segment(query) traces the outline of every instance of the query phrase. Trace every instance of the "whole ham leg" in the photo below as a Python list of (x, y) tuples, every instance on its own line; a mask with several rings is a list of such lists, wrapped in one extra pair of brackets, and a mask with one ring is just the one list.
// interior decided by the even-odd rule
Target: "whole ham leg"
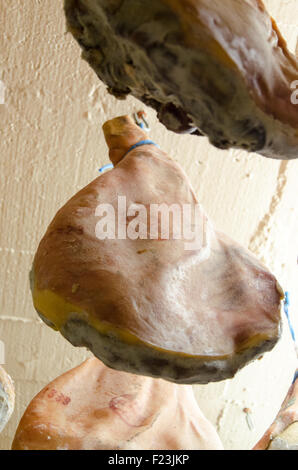
[[(128, 372), (162, 378), (179, 383), (205, 383), (232, 377), (239, 368), (271, 349), (277, 342), (280, 332), (280, 310), (283, 294), (274, 276), (249, 252), (223, 234), (216, 231), (199, 204), (187, 177), (179, 165), (160, 149), (151, 144), (141, 145), (130, 151), (131, 146), (148, 138), (147, 134), (136, 125), (130, 117), (123, 116), (104, 123), (104, 130), (114, 168), (96, 179), (78, 193), (59, 210), (42, 240), (35, 256), (31, 277), (34, 306), (41, 317), (48, 325), (57, 330), (75, 346), (86, 346), (108, 366)], [(123, 203), (127, 209), (123, 213)], [(182, 217), (186, 228), (182, 227)]]
[(0, 432), (3, 430), (10, 418), (13, 412), (14, 408), (15, 397), (13, 383), (10, 377), (0, 365)]
[(195, 400), (191, 386), (174, 384), (158, 379), (138, 376), (116, 371), (106, 367), (96, 358), (88, 360), (79, 366), (59, 377), (42, 390), (31, 402), (20, 422), (12, 446), (12, 450), (99, 450), (108, 449), (135, 450), (139, 449), (144, 450), (208, 449), (213, 450), (222, 449), (222, 445), (215, 430), (202, 414)]
[(253, 450), (298, 450), (298, 369), (297, 369), (294, 380), (275, 420), (265, 434), (255, 446)]
[[(131, 94), (157, 111), (159, 119), (167, 128), (176, 132), (188, 132), (208, 136), (211, 143), (222, 150), (235, 147), (255, 152), (270, 158), (289, 159), (298, 158), (298, 62), (296, 57), (290, 53), (274, 21), (266, 11), (262, 0), (64, 0), (68, 28), (83, 49), (83, 57), (107, 86), (109, 92), (120, 99)], [(297, 8), (292, 14), (297, 17)]]

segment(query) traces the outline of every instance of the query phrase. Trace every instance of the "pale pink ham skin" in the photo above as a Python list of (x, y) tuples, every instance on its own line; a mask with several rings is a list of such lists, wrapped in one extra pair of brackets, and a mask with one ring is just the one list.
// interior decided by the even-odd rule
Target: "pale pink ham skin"
[(93, 358), (59, 377), (42, 390), (31, 402), (20, 422), (12, 446), (12, 450), (93, 450), (116, 449), (128, 450), (147, 449), (174, 450), (178, 449), (201, 450), (205, 449), (218, 450), (224, 448), (215, 430), (202, 414), (195, 400), (191, 386), (173, 384), (162, 380), (128, 374), (107, 368), (98, 360)]
[(0, 364), (0, 434), (7, 424), (14, 410), (15, 400), (15, 394), (14, 385), (12, 380), (3, 367)]

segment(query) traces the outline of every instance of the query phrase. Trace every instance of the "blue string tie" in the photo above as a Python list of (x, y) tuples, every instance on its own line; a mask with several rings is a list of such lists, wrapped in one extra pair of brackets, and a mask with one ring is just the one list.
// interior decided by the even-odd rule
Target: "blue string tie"
[[(159, 148), (160, 148), (159, 145), (152, 141), (152, 140), (147, 139), (136, 143), (124, 154), (123, 158), (127, 156), (126, 155), (136, 148), (137, 148), (144, 145), (153, 145)], [(110, 169), (114, 168), (114, 165), (112, 164), (108, 164), (106, 165), (99, 169), (100, 174), (107, 170)]]
[(107, 164), (105, 165), (99, 169), (99, 172), (102, 173), (107, 170), (110, 169), (114, 168), (114, 166), (111, 162), (110, 164)]
[(144, 145), (153, 145), (159, 148), (160, 148), (158, 144), (157, 145), (154, 141), (147, 139), (145, 140), (141, 140), (143, 141), (138, 142), (131, 147), (124, 155), (123, 158), (130, 152), (136, 148), (137, 148)]
[(289, 327), (293, 341), (295, 342), (296, 340), (294, 329), (291, 322), (289, 311), (290, 299), (289, 292), (285, 292), (284, 305), (284, 311), (286, 315), (288, 322)]
[[(142, 129), (146, 131), (150, 131), (149, 126), (145, 118), (144, 112), (140, 118), (138, 113), (134, 113), (134, 118), (137, 125)], [(147, 139), (145, 139), (135, 144), (124, 154), (123, 158), (134, 149), (144, 145), (153, 145), (157, 147), (158, 148), (160, 148), (158, 144), (157, 145), (154, 141)], [(107, 170), (110, 169), (114, 168), (114, 165), (110, 163), (110, 164), (105, 165), (101, 168), (99, 170), (100, 174)]]
[[(284, 305), (284, 311), (287, 318), (290, 331), (292, 338), (295, 344), (296, 344), (296, 338), (294, 329), (291, 322), (289, 311), (290, 299), (289, 292), (285, 292)], [(298, 378), (298, 369), (296, 369), (292, 383), (294, 384), (295, 382)]]

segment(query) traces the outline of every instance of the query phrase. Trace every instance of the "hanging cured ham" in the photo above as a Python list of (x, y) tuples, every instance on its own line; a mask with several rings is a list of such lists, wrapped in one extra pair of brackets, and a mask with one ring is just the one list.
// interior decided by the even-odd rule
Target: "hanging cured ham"
[(297, 369), (294, 380), (275, 420), (254, 448), (254, 450), (298, 450), (298, 369)]
[(105, 450), (117, 449), (126, 450), (145, 450), (208, 449), (213, 450), (222, 449), (222, 444), (215, 430), (202, 414), (194, 397), (191, 386), (174, 384), (158, 379), (138, 376), (116, 371), (106, 367), (96, 358), (88, 360), (79, 366), (59, 377), (42, 390), (32, 401), (22, 417), (15, 436), (12, 450)]
[[(40, 316), (48, 325), (57, 330), (75, 346), (85, 346), (108, 366), (128, 372), (162, 378), (179, 383), (206, 383), (232, 377), (238, 369), (276, 345), (280, 332), (280, 307), (283, 294), (274, 276), (249, 252), (223, 234), (216, 231), (197, 200), (190, 183), (180, 166), (159, 148), (146, 140), (148, 136), (128, 115), (107, 122), (103, 127), (114, 168), (96, 179), (74, 196), (59, 210), (39, 245), (33, 264), (31, 282), (34, 305)], [(156, 208), (169, 210), (169, 218), (162, 219)], [(189, 223), (188, 231), (178, 230), (182, 218)], [(168, 219), (168, 232), (163, 225)], [(154, 221), (153, 214), (158, 216), (155, 226)], [(128, 208), (123, 211), (123, 201)], [(169, 209), (173, 209), (173, 220)]]
[(10, 377), (0, 365), (0, 432), (2, 431), (8, 422), (13, 412), (14, 408), (15, 396), (13, 383)]
[(157, 111), (159, 119), (167, 128), (176, 132), (188, 132), (208, 136), (211, 143), (222, 150), (235, 147), (258, 153), (270, 158), (287, 159), (298, 158), (298, 62), (296, 57), (290, 53), (274, 21), (265, 10), (262, 0), (65, 0), (65, 10), (68, 28), (83, 49), (83, 57), (107, 86), (109, 92), (119, 99), (131, 94)]

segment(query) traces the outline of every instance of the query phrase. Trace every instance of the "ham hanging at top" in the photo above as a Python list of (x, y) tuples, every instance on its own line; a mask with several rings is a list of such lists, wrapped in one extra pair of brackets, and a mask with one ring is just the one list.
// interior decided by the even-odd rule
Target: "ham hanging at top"
[(83, 49), (83, 57), (107, 86), (109, 92), (119, 99), (131, 94), (157, 111), (160, 121), (169, 129), (176, 132), (188, 132), (208, 136), (211, 143), (221, 149), (240, 148), (272, 158), (291, 159), (298, 157), (298, 61), (290, 52), (274, 21), (265, 10), (262, 0), (71, 0), (65, 0), (65, 10), (68, 28)]

